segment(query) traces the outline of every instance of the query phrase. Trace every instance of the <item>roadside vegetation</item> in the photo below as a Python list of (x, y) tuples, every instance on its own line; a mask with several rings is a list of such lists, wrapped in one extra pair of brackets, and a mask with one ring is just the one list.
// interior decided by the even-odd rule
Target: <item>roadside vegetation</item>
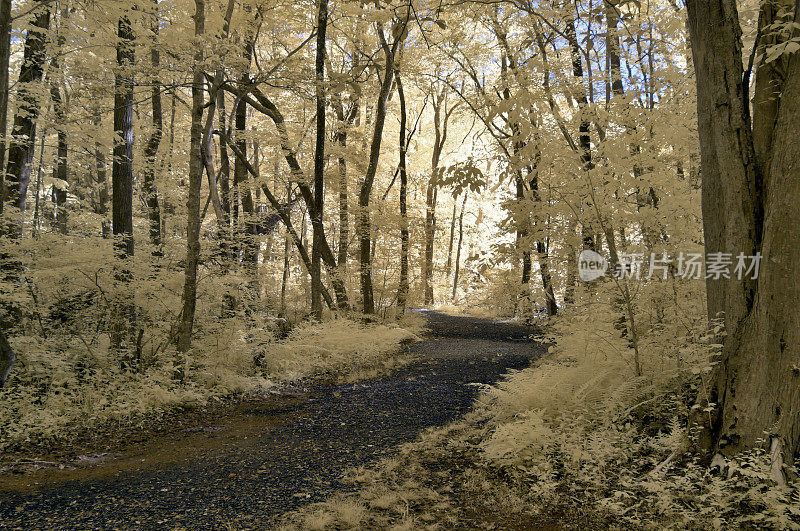
[[(466, 526), (477, 529), (598, 528), (693, 529), (800, 529), (800, 484), (777, 482), (774, 457), (761, 448), (726, 459), (719, 457), (709, 466), (701, 449), (700, 432), (689, 429), (691, 416), (697, 412), (696, 395), (705, 393), (720, 346), (701, 318), (693, 320), (704, 304), (703, 296), (676, 281), (669, 289), (677, 295), (670, 301), (648, 298), (640, 288), (636, 318), (641, 327), (641, 374), (636, 376), (630, 340), (621, 336), (611, 283), (594, 286), (593, 304), (564, 313), (546, 325), (546, 334), (539, 339), (553, 342), (549, 353), (529, 368), (509, 374), (501, 383), (480, 393), (475, 410), (461, 422), (423, 434), (418, 441), (403, 446), (396, 454), (369, 468), (351, 469), (346, 476), (352, 489), (284, 517), (277, 524), (282, 529), (446, 529)], [(489, 305), (464, 312), (491, 311)]]
[(74, 340), (68, 343), (63, 336), (31, 344), (19, 361), (14, 386), (0, 390), (0, 450), (6, 457), (29, 456), (68, 446), (73, 439), (94, 431), (132, 429), (216, 402), (252, 398), (282, 392), (286, 389), (323, 383), (351, 382), (385, 373), (408, 362), (409, 356), (403, 353), (403, 345), (418, 340), (421, 318), (411, 314), (400, 322), (367, 324), (347, 319), (338, 319), (324, 323), (304, 322), (282, 333), (277, 327), (286, 325), (272, 320), (245, 328), (243, 320), (233, 318), (217, 321), (197, 343), (201, 346), (196, 355), (182, 359), (182, 380), (174, 378), (175, 366), (172, 357), (152, 357), (145, 369), (135, 372), (125, 371), (95, 352), (101, 347)]

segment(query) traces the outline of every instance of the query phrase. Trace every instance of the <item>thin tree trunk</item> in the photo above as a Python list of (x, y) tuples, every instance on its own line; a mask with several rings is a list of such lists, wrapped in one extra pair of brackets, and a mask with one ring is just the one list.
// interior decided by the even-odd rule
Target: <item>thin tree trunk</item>
[[(183, 306), (177, 337), (177, 347), (179, 352), (186, 353), (191, 347), (192, 332), (196, 306), (197, 284), (197, 270), (200, 252), (199, 236), (201, 227), (200, 216), (200, 192), (203, 174), (203, 156), (202, 152), (203, 130), (202, 122), (204, 101), (203, 88), (204, 79), (202, 70), (203, 54), (202, 48), (198, 42), (194, 57), (192, 88), (192, 101), (189, 164), (189, 189), (187, 207), (187, 250), (185, 264), (185, 277), (182, 300)], [(195, 0), (196, 11), (194, 17), (195, 35), (198, 39), (204, 34), (205, 16), (205, 0)]]
[(463, 220), (468, 194), (465, 190), (461, 211), (459, 217), (459, 237), (457, 247), (455, 262), (455, 267), (453, 283), (452, 300), (456, 299), (459, 278), (460, 266), (460, 259), (463, 237)]
[[(231, 212), (230, 185), (230, 163), (227, 146), (224, 142), (220, 142), (219, 148), (220, 164), (220, 168), (218, 182), (220, 193), (221, 206), (227, 220), (230, 221)], [(224, 90), (219, 90), (217, 96), (218, 120), (219, 128), (227, 137), (227, 120), (225, 94)]]
[[(106, 160), (102, 144), (96, 140), (94, 151), (96, 177), (97, 195), (95, 207), (95, 213), (102, 217), (101, 226), (101, 234), (103, 238), (108, 238), (110, 229), (107, 217), (108, 213), (109, 190), (108, 185)], [(93, 117), (93, 125), (98, 129), (102, 126), (101, 114), (98, 110)]]
[(371, 192), (379, 161), (382, 137), (386, 114), (386, 106), (394, 77), (395, 67), (395, 53), (403, 38), (399, 36), (391, 46), (386, 42), (382, 26), (378, 26), (378, 34), (384, 53), (386, 61), (377, 102), (374, 127), (372, 137), (368, 167), (359, 194), (359, 211), (360, 225), (359, 229), (360, 249), (360, 280), (363, 303), (363, 310), (365, 314), (373, 314), (375, 310), (372, 280), (371, 246), (371, 227), (369, 207)]
[(153, 258), (162, 256), (161, 214), (156, 183), (156, 160), (158, 151), (163, 135), (163, 116), (161, 92), (161, 85), (159, 80), (160, 56), (157, 39), (160, 19), (158, 3), (154, 1), (151, 25), (153, 36), (150, 53), (152, 72), (151, 102), (152, 110), (152, 129), (150, 137), (144, 149), (145, 165), (143, 174), (142, 189), (147, 207), (149, 224), (149, 235), (150, 243), (153, 247), (152, 252)]
[(11, 0), (0, 0), (0, 215), (2, 215), (5, 201), (5, 182), (6, 142), (9, 92), (9, 79), (10, 75), (9, 68), (11, 49), (11, 16), (12, 4)]
[[(262, 181), (261, 188), (270, 204), (275, 210), (286, 227), (296, 245), (297, 249), (302, 261), (310, 275), (311, 265), (311, 260), (308, 254), (305, 242), (305, 236), (306, 228), (304, 214), (300, 235), (296, 232), (291, 221), (290, 203), (282, 206), (266, 184)], [(260, 181), (259, 175), (255, 169), (239, 150), (237, 146), (227, 137), (225, 140), (238, 159), (243, 161), (247, 171), (251, 173), (256, 181)], [(323, 284), (321, 291), (321, 295), (325, 302), (332, 311), (334, 308), (333, 301)]]
[[(286, 313), (286, 292), (290, 271), (290, 260), (291, 238), (288, 227), (285, 228), (283, 259), (283, 268), (280, 295), (280, 316), (285, 317)], [(291, 190), (289, 186), (287, 186), (287, 203), (290, 196)]]
[(407, 123), (407, 112), (404, 92), (400, 72), (396, 72), (397, 87), (400, 103), (399, 158), (400, 190), (399, 196), (401, 245), (400, 262), (400, 273), (397, 300), (399, 317), (403, 315), (405, 311), (409, 289), (408, 271), (409, 267), (409, 227), (407, 209), (407, 172), (406, 163), (407, 141), (406, 133)]
[[(580, 86), (574, 89), (573, 96), (577, 102), (580, 117), (578, 146), (581, 161), (584, 171), (590, 171), (593, 165), (592, 160), (590, 128), (591, 124), (587, 113), (588, 100), (583, 82), (584, 75), (580, 50), (574, 19), (570, 13), (566, 20), (566, 36), (569, 44), (573, 70), (573, 75)], [(584, 221), (582, 225), (583, 245), (584, 249), (595, 250), (591, 223)]]
[(68, 169), (67, 165), (68, 149), (66, 130), (64, 129), (65, 119), (65, 111), (59, 88), (54, 85), (50, 87), (56, 124), (58, 128), (57, 135), (57, 146), (56, 161), (53, 171), (54, 184), (52, 188), (52, 199), (56, 209), (55, 222), (57, 231), (63, 235), (67, 234), (68, 215), (66, 210)]
[(322, 286), (321, 257), (322, 235), (324, 230), (323, 221), (324, 193), (325, 145), (326, 107), (324, 85), (324, 78), (326, 35), (328, 12), (328, 0), (319, 0), (319, 7), (317, 23), (316, 57), (315, 70), (316, 78), (315, 82), (316, 100), (316, 141), (314, 159), (314, 196), (315, 210), (311, 218), (313, 233), (311, 282), (311, 303), (312, 311), (317, 321), (322, 321), (322, 303), (321, 296)]
[[(265, 114), (273, 121), (279, 134), (280, 143), (284, 158), (289, 166), (292, 177), (296, 182), (308, 210), (313, 213), (315, 209), (314, 196), (313, 192), (307, 183), (307, 178), (298, 161), (296, 151), (290, 141), (283, 116), (273, 102), (256, 87), (251, 85), (246, 93), (226, 84), (226, 89), (241, 97), (247, 97), (248, 104)], [(347, 293), (343, 280), (336, 275), (336, 261), (326, 238), (322, 238), (321, 244), (322, 260), (326, 267), (331, 278), (331, 283), (337, 298), (337, 303), (340, 308), (347, 307)], [(251, 100), (250, 95), (256, 98)]]
[(48, 76), (52, 76), (50, 84), (50, 92), (57, 131), (57, 143), (56, 162), (53, 169), (53, 177), (54, 183), (51, 194), (55, 209), (55, 222), (56, 230), (63, 235), (67, 235), (68, 215), (66, 207), (68, 180), (68, 148), (66, 128), (66, 104), (67, 92), (64, 83), (61, 88), (56, 78), (64, 79), (59, 67), (59, 58), (66, 40), (64, 34), (66, 21), (69, 17), (68, 9), (62, 9), (60, 16), (58, 31), (57, 44), (50, 62), (50, 71)]
[(47, 129), (45, 128), (42, 132), (40, 141), (39, 158), (39, 163), (37, 166), (37, 175), (35, 187), (34, 205), (33, 228), (32, 234), (34, 238), (38, 238), (38, 236), (40, 225), (40, 196), (42, 184), (42, 171), (45, 149), (45, 142), (47, 134)]
[(454, 199), (453, 205), (453, 209), (451, 219), (449, 239), (446, 265), (445, 272), (445, 276), (448, 280), (452, 272), (452, 256), (453, 248), (455, 240), (455, 228), (457, 216), (457, 200)]

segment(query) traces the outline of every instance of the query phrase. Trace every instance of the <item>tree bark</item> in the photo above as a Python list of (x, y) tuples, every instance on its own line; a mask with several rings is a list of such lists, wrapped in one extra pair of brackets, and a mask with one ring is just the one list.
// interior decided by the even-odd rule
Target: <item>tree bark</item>
[[(755, 115), (751, 121), (748, 97), (748, 85), (742, 62), (741, 30), (735, 0), (688, 1), (687, 8), (698, 95), (698, 130), (701, 144), (702, 200), (706, 251), (763, 256), (758, 278), (707, 279), (709, 318), (723, 314), (726, 332), (721, 357), (715, 367), (708, 396), (699, 397), (700, 403), (708, 405), (710, 411), (695, 419), (705, 428), (699, 443), (703, 449), (728, 455), (758, 445), (760, 441), (781, 449), (782, 463), (790, 465), (800, 449), (800, 389), (796, 364), (800, 353), (800, 286), (795, 280), (800, 273), (800, 226), (797, 222), (797, 203), (800, 199), (800, 125), (796, 118), (800, 112), (800, 57), (796, 53), (780, 60), (788, 61), (784, 85), (776, 85), (769, 65), (758, 64)], [(761, 98), (766, 93), (778, 98), (776, 107)], [(762, 21), (770, 16), (762, 6)], [(800, 13), (795, 9), (794, 22), (800, 21)]]
[[(54, 184), (52, 190), (52, 199), (56, 209), (56, 230), (63, 235), (67, 234), (68, 215), (66, 210), (67, 194), (68, 166), (67, 167), (68, 148), (67, 137), (65, 128), (66, 114), (60, 89), (55, 82), (52, 82), (50, 90), (55, 120), (57, 128), (57, 145), (56, 162), (53, 169)], [(36, 191), (38, 195), (38, 185)]]
[(387, 44), (383, 31), (382, 25), (378, 25), (378, 35), (384, 52), (385, 60), (384, 71), (376, 104), (375, 121), (372, 136), (369, 161), (364, 179), (359, 194), (360, 281), (363, 304), (363, 313), (372, 315), (375, 311), (372, 280), (371, 245), (371, 227), (369, 207), (371, 192), (379, 161), (382, 137), (386, 114), (386, 107), (395, 71), (395, 54), (405, 32), (405, 27), (391, 45)]
[(132, 214), (133, 182), (133, 92), (134, 36), (130, 21), (126, 15), (118, 20), (117, 71), (115, 75), (114, 120), (114, 128), (116, 140), (113, 152), (114, 157), (112, 167), (112, 233), (120, 240), (114, 243), (118, 258), (124, 259), (133, 255), (134, 248)]
[(469, 192), (465, 191), (461, 210), (458, 221), (459, 227), (459, 234), (455, 262), (455, 267), (453, 283), (452, 298), (455, 301), (457, 293), (460, 269), (460, 260), (463, 237), (463, 219), (465, 211), (465, 208)]
[(9, 68), (11, 49), (11, 16), (12, 4), (11, 0), (0, 0), (0, 138), (0, 173), (0, 215), (2, 215), (5, 201), (6, 140), (9, 93)]
[(154, 1), (151, 25), (153, 36), (150, 53), (152, 71), (151, 88), (152, 130), (144, 150), (145, 164), (142, 183), (142, 188), (148, 213), (150, 243), (152, 247), (152, 257), (158, 257), (162, 256), (161, 214), (156, 183), (156, 158), (163, 135), (163, 116), (160, 78), (159, 74), (160, 62), (160, 56), (157, 39), (160, 19), (158, 3)]
[(324, 191), (326, 108), (324, 81), (326, 34), (328, 14), (328, 0), (319, 0), (319, 8), (317, 22), (316, 57), (315, 65), (316, 119), (316, 140), (314, 158), (314, 198), (315, 210), (311, 218), (313, 233), (311, 278), (312, 280), (311, 299), (312, 312), (318, 322), (322, 320), (322, 302), (321, 298), (322, 284), (321, 258), (322, 250)]
[[(189, 185), (187, 207), (187, 250), (185, 264), (185, 278), (182, 298), (183, 306), (177, 334), (177, 347), (179, 352), (186, 353), (191, 347), (192, 332), (196, 306), (197, 282), (197, 270), (200, 252), (199, 236), (201, 227), (200, 214), (200, 191), (203, 173), (203, 157), (202, 153), (203, 129), (202, 121), (204, 104), (202, 63), (203, 59), (203, 49), (198, 43), (194, 58), (192, 85), (192, 100), (189, 163)], [(205, 33), (205, 0), (195, 0), (195, 13), (194, 18), (195, 36), (199, 38)]]
[(118, 21), (117, 68), (115, 75), (114, 118), (115, 143), (113, 151), (112, 178), (112, 232), (114, 236), (114, 255), (122, 263), (115, 276), (120, 285), (121, 293), (113, 308), (111, 342), (113, 348), (126, 350), (121, 361), (123, 368), (129, 368), (132, 342), (135, 326), (135, 308), (131, 291), (131, 271), (126, 262), (133, 257), (134, 251), (133, 222), (133, 94), (134, 36), (130, 20), (124, 14)]
[[(109, 191), (108, 187), (106, 159), (102, 144), (98, 141), (95, 141), (94, 153), (95, 163), (97, 193), (94, 208), (95, 213), (102, 217), (101, 226), (101, 234), (103, 238), (108, 238), (109, 232), (109, 226), (107, 218), (108, 212)], [(93, 117), (93, 124), (98, 131), (102, 125), (102, 119), (100, 111), (96, 111)]]
[(400, 72), (395, 74), (400, 105), (399, 155), (400, 194), (399, 195), (401, 248), (400, 257), (400, 273), (397, 299), (399, 316), (403, 315), (405, 311), (409, 289), (409, 227), (407, 209), (407, 169), (406, 165), (407, 139), (406, 135), (407, 123), (407, 115), (406, 102)]

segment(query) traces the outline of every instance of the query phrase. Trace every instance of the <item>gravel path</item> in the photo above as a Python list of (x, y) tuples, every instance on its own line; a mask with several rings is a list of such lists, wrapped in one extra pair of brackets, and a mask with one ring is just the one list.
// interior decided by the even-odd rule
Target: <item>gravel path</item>
[(120, 467), (109, 474), (89, 476), (67, 481), (50, 481), (44, 486), (23, 491), (0, 490), (0, 529), (218, 529), (227, 526), (244, 527), (323, 498), (339, 486), (338, 479), (346, 468), (370, 463), (416, 437), (427, 428), (445, 425), (467, 412), (479, 388), (475, 384), (495, 383), (506, 370), (523, 368), (544, 351), (542, 345), (528, 339), (535, 329), (517, 324), (426, 312), (431, 337), (408, 347), (420, 359), (390, 375), (348, 386), (312, 388), (289, 406), (254, 408), (236, 421), (223, 419), (198, 434), (168, 441), (170, 447), (151, 450), (171, 456), (164, 460), (141, 459), (145, 465)]

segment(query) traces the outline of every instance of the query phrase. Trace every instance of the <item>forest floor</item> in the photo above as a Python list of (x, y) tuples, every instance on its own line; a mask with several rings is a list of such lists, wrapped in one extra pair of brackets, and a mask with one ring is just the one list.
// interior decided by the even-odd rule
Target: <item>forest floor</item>
[[(424, 430), (445, 426), (469, 412), (481, 385), (495, 383), (508, 369), (521, 369), (546, 350), (543, 345), (529, 339), (538, 329), (520, 324), (427, 312), (428, 338), (406, 347), (415, 361), (390, 374), (346, 385), (321, 384), (295, 388), (287, 392), (199, 410), (138, 432), (120, 433), (113, 448), (94, 447), (62, 468), (55, 466), (24, 474), (0, 476), (0, 521), (10, 529), (67, 528), (240, 528), (272, 526), (282, 514), (326, 499), (338, 491), (353, 491), (351, 468), (373, 465), (381, 456), (397, 460), (400, 445), (414, 441)], [(454, 454), (436, 466), (444, 489), (469, 468), (467, 457)], [(504, 513), (504, 507), (494, 507), (495, 512)], [(486, 516), (479, 511), (470, 518)]]

